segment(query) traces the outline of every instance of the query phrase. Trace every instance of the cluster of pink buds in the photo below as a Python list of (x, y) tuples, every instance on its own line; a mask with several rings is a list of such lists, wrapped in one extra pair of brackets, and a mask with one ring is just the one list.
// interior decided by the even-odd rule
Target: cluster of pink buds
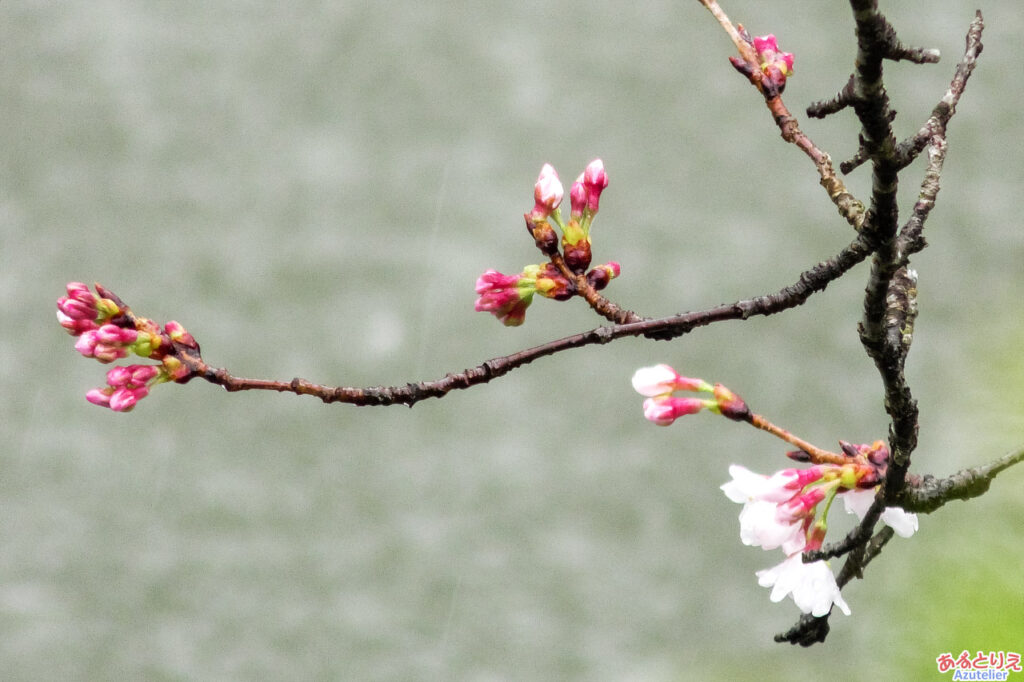
[[(573, 184), (570, 190), (571, 213), (568, 223), (563, 218), (560, 208), (564, 195), (564, 189), (554, 168), (548, 163), (542, 167), (534, 188), (534, 208), (524, 215), (527, 229), (542, 253), (551, 258), (561, 251), (565, 265), (574, 276), (586, 274), (586, 284), (599, 291), (621, 273), (618, 262), (605, 263), (587, 271), (591, 261), (590, 227), (598, 210), (601, 193), (608, 184), (608, 178), (601, 159), (596, 159), (590, 163)], [(521, 273), (506, 275), (489, 268), (477, 279), (475, 310), (493, 313), (506, 326), (518, 326), (524, 321), (526, 308), (532, 303), (534, 293), (555, 300), (566, 300), (577, 294), (577, 284), (565, 276), (553, 262), (527, 266)], [(559, 240), (556, 226), (563, 234)]]
[(57, 320), (72, 336), (79, 337), (74, 346), (82, 355), (106, 364), (132, 354), (161, 362), (157, 365), (116, 366), (107, 372), (107, 386), (88, 391), (86, 398), (91, 402), (119, 412), (128, 411), (157, 384), (170, 381), (185, 383), (192, 375), (176, 355), (182, 347), (198, 351), (198, 343), (178, 322), (170, 321), (162, 329), (152, 320), (136, 316), (114, 296), (97, 284), (95, 294), (84, 283), (72, 282), (67, 285), (67, 294), (57, 300)]
[(741, 35), (752, 45), (758, 60), (757, 64), (749, 64), (745, 61), (736, 57), (730, 57), (731, 62), (735, 68), (755, 82), (754, 78), (756, 68), (760, 68), (761, 74), (760, 81), (761, 87), (767, 96), (775, 96), (783, 92), (787, 80), (793, 73), (794, 57), (792, 53), (783, 52), (779, 49), (776, 38), (773, 34), (755, 37), (751, 40), (744, 30)]
[[(670, 365), (661, 364), (637, 370), (632, 378), (632, 385), (637, 392), (646, 397), (643, 406), (645, 418), (659, 426), (668, 426), (681, 416), (693, 414), (705, 409), (737, 421), (746, 421), (750, 413), (744, 401), (738, 396), (721, 384), (712, 385), (702, 379), (680, 376)], [(672, 394), (677, 391), (684, 391), (711, 394), (712, 398), (677, 397)]]
[(780, 51), (776, 38), (772, 33), (767, 35), (753, 38), (753, 44), (758, 56), (764, 77), (776, 87), (781, 94), (787, 78), (793, 74), (794, 54)]
[[(730, 500), (745, 505), (739, 516), (741, 541), (748, 546), (759, 546), (766, 550), (781, 549), (786, 558), (776, 566), (757, 572), (760, 586), (771, 588), (770, 599), (775, 603), (790, 595), (802, 612), (818, 617), (826, 615), (835, 604), (847, 616), (850, 612), (826, 560), (804, 562), (801, 553), (821, 549), (827, 529), (827, 515), (835, 496), (840, 495), (847, 511), (863, 519), (874, 500), (879, 468), (872, 460), (888, 459), (888, 448), (880, 440), (870, 445), (850, 446), (867, 455), (850, 456), (850, 462), (842, 464), (818, 464), (806, 469), (785, 469), (770, 476), (756, 474), (736, 464), (728, 469), (733, 479), (720, 487)], [(888, 507), (882, 512), (881, 519), (902, 537), (910, 537), (918, 528), (917, 516), (896, 507)]]
[(522, 272), (514, 275), (505, 275), (492, 269), (485, 271), (477, 280), (476, 291), (479, 295), (474, 310), (493, 313), (505, 326), (518, 326), (524, 321), (526, 309), (532, 301), (535, 293), (556, 300), (565, 300), (574, 295), (572, 285), (550, 262), (542, 265), (529, 265)]

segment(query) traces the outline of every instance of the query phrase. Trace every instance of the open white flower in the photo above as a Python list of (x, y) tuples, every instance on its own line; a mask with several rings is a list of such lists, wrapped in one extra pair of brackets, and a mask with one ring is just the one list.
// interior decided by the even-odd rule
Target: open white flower
[(817, 561), (810, 563), (804, 563), (800, 553), (796, 553), (774, 567), (756, 572), (760, 586), (773, 588), (770, 595), (771, 602), (779, 602), (789, 594), (802, 612), (818, 617), (826, 615), (835, 604), (846, 615), (850, 615), (851, 611), (842, 596), (831, 570), (825, 561)]

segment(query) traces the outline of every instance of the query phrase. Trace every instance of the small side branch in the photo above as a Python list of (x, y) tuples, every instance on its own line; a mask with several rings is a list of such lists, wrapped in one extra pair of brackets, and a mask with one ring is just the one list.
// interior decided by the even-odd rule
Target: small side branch
[[(765, 102), (784, 140), (796, 146), (812, 160), (819, 175), (819, 181), (843, 218), (859, 232), (862, 228), (865, 217), (864, 204), (850, 193), (843, 182), (835, 173), (830, 156), (819, 148), (800, 128), (798, 121), (788, 110), (781, 97), (784, 82), (780, 85), (765, 77), (760, 59), (749, 36), (742, 26), (734, 26), (728, 17), (715, 0), (699, 0), (713, 15), (733, 42), (740, 54), (739, 58), (731, 58), (735, 67), (743, 73), (765, 98)], [(841, 92), (837, 99), (844, 96)]]
[(914, 135), (899, 144), (896, 151), (901, 167), (908, 165), (932, 142), (937, 138), (944, 138), (947, 124), (955, 113), (959, 100), (976, 65), (977, 60), (983, 49), (981, 40), (984, 24), (983, 15), (978, 10), (967, 34), (965, 52), (958, 65), (950, 86), (922, 128)]
[(911, 512), (930, 513), (954, 500), (967, 500), (981, 495), (987, 492), (993, 479), (1005, 470), (1024, 461), (1024, 448), (1006, 455), (988, 464), (963, 470), (946, 478), (938, 479), (931, 475), (907, 477), (907, 485), (900, 495), (893, 501), (906, 510)]

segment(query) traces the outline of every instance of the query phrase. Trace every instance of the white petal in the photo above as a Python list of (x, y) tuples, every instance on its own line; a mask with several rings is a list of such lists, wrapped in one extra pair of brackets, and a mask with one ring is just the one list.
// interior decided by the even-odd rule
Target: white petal
[(660, 364), (655, 366), (640, 368), (634, 374), (631, 381), (635, 390), (642, 395), (652, 397), (672, 392), (674, 382), (679, 376), (673, 368), (665, 364)]
[(862, 521), (874, 500), (875, 494), (875, 489), (856, 489), (844, 492), (840, 495), (843, 500), (846, 511), (854, 514)]
[(797, 478), (796, 474), (785, 471), (777, 472), (770, 477), (752, 472), (741, 465), (730, 465), (729, 472), (733, 479), (720, 487), (730, 500), (739, 503), (743, 503), (754, 500), (760, 500), (772, 502), (783, 502), (793, 497), (798, 491), (784, 487)]
[[(881, 520), (892, 528), (900, 537), (909, 538), (918, 530), (918, 519), (916, 514), (909, 513), (898, 507), (886, 507), (881, 516)], [(846, 510), (857, 515), (858, 519), (863, 519), (874, 500), (875, 494), (874, 488), (866, 490), (852, 490), (842, 494)]]
[(770, 502), (755, 500), (746, 504), (739, 517), (741, 527), (740, 532), (742, 542), (749, 546), (759, 546), (766, 550), (774, 549), (784, 545), (788, 547), (797, 546), (803, 548), (803, 534), (802, 522), (792, 523), (780, 523), (777, 518), (777, 505)]
[(883, 512), (881, 518), (888, 525), (901, 537), (908, 538), (912, 536), (918, 529), (918, 518), (916, 514), (909, 513), (902, 509), (897, 507), (887, 507)]

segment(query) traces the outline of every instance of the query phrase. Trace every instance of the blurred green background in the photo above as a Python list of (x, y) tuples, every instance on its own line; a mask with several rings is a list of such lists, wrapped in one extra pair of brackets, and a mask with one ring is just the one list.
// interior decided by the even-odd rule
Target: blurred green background
[[(825, 447), (885, 437), (878, 377), (855, 335), (866, 266), (789, 314), (702, 329), (671, 344), (627, 340), (544, 359), (495, 383), (406, 408), (358, 408), (269, 393), (228, 394), (204, 382), (158, 388), (130, 414), (112, 414), (83, 400), (106, 369), (77, 355), (53, 314), (67, 280), (101, 281), (145, 317), (179, 320), (200, 340), (207, 360), (241, 375), (359, 386), (429, 379), (601, 323), (583, 304), (537, 301), (518, 330), (473, 311), (475, 277), (490, 266), (509, 273), (540, 259), (521, 223), (540, 165), (551, 161), (568, 184), (593, 157), (603, 157), (611, 179), (593, 232), (595, 261), (618, 260), (624, 272), (607, 293), (624, 306), (655, 317), (776, 290), (850, 241), (807, 158), (782, 141), (758, 97), (726, 61), (733, 46), (697, 2), (211, 2), (0, 3), (0, 226), (3, 296), (0, 302), (0, 669), (5, 679), (133, 679), (578, 680), (788, 679), (818, 670), (841, 679), (933, 679), (941, 652), (1024, 649), (1021, 470), (1001, 475), (987, 496), (925, 516), (913, 540), (895, 540), (866, 576), (843, 591), (854, 615), (836, 614), (828, 643), (806, 651), (771, 641), (799, 615), (790, 600), (774, 606), (753, 575), (782, 557), (740, 545), (735, 507), (718, 490), (732, 461), (765, 472), (785, 466), (785, 446), (760, 433), (702, 414), (663, 430), (645, 423), (628, 379), (637, 367), (659, 362), (731, 387), (768, 418)], [(883, 2), (903, 41), (941, 49), (940, 65), (886, 67), (900, 135), (915, 132), (946, 89), (976, 5), (986, 12), (985, 52), (952, 124), (942, 192), (926, 231), (932, 247), (917, 257), (921, 313), (908, 373), (923, 413), (915, 471), (941, 475), (994, 458), (1024, 443), (1024, 340), (1020, 43), (1024, 22), (1017, 1)], [(843, 86), (854, 57), (852, 18), (845, 2), (769, 3), (737, 0), (724, 8), (756, 34), (774, 32), (797, 62), (785, 99), (811, 137), (838, 161), (855, 152), (857, 130), (851, 113), (811, 122), (800, 111)], [(919, 160), (906, 175), (901, 206), (909, 210), (923, 166)], [(864, 198), (870, 176), (861, 169), (848, 182)]]

